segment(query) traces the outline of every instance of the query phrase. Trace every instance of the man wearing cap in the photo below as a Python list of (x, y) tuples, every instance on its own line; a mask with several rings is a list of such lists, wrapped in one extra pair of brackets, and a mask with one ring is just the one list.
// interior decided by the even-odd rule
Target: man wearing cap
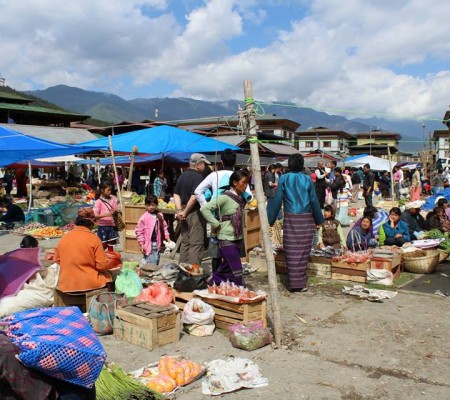
[(180, 235), (181, 237), (180, 252), (180, 263), (196, 264), (200, 264), (204, 249), (204, 244), (206, 228), (206, 223), (204, 218), (200, 211), (200, 207), (195, 194), (195, 190), (203, 179), (203, 173), (210, 162), (202, 153), (195, 153), (190, 156), (189, 168), (179, 178), (176, 183), (174, 190), (174, 200), (177, 211), (176, 218), (180, 221), (181, 225)]
[(83, 208), (78, 211), (78, 215), (75, 221), (75, 228), (62, 237), (57, 248), (55, 256), (55, 260), (60, 266), (60, 272), (58, 285), (58, 289), (63, 292), (69, 292), (86, 291), (101, 288), (111, 281), (111, 275), (105, 270), (109, 269), (108, 261), (101, 241), (97, 235), (92, 231), (96, 219), (92, 208)]
[(420, 213), (420, 209), (424, 203), (421, 201), (413, 201), (415, 202), (410, 202), (405, 205), (405, 211), (401, 215), (400, 220), (404, 221), (408, 225), (409, 229), (410, 236), (412, 240), (416, 240), (422, 238), (424, 231), (429, 230), (429, 226), (423, 217)]

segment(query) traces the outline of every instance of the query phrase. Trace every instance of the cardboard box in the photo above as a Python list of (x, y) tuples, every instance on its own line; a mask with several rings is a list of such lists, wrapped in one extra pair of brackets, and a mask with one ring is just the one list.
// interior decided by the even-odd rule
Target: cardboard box
[(147, 315), (141, 308), (140, 313), (145, 315), (139, 315), (134, 312), (133, 307), (139, 308), (136, 306), (130, 306), (132, 307), (120, 308), (117, 309), (116, 316), (114, 323), (114, 335), (116, 339), (123, 340), (150, 350), (157, 348), (170, 343), (178, 342), (180, 338), (181, 328), (179, 311), (174, 309), (158, 313), (149, 311)]
[(372, 258), (370, 262), (370, 268), (373, 269), (385, 269), (393, 273), (395, 279), (399, 276), (400, 276), (401, 270), (401, 255), (398, 255), (391, 259), (379, 258)]

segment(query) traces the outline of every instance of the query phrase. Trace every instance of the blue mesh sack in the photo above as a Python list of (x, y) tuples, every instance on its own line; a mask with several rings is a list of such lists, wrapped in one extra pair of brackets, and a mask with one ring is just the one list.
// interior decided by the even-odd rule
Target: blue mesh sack
[(51, 377), (88, 388), (92, 388), (100, 373), (106, 359), (106, 353), (93, 330), (86, 319), (77, 307), (53, 307), (28, 310), (10, 315), (2, 319), (1, 325), (5, 326), (7, 335), (11, 338), (12, 342), (20, 348), (19, 360), (26, 366), (37, 370)]

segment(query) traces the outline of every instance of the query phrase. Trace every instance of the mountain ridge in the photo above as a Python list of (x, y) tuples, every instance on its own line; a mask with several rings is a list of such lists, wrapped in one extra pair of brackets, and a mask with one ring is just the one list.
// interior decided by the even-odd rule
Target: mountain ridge
[[(238, 111), (238, 104), (242, 105), (243, 101), (235, 100), (207, 101), (183, 97), (179, 98), (139, 98), (127, 100), (111, 93), (90, 91), (64, 85), (58, 85), (42, 90), (24, 92), (66, 109), (74, 111), (97, 119), (114, 123), (125, 121), (155, 120), (155, 109), (158, 108), (158, 120), (164, 121), (233, 115)], [(263, 105), (266, 114), (275, 114), (280, 117), (293, 120), (301, 124), (300, 131), (304, 131), (311, 127), (323, 126), (332, 129), (340, 130), (353, 134), (360, 132), (368, 132), (375, 127), (390, 132), (400, 133), (402, 137), (399, 146), (402, 151), (416, 151), (420, 150), (423, 140), (428, 140), (429, 133), (435, 130), (444, 129), (437, 121), (427, 121), (424, 129), (421, 122), (408, 120), (394, 121), (379, 117), (350, 119), (337, 115), (330, 115), (325, 112), (303, 107), (296, 107), (292, 102), (287, 102), (283, 105)]]

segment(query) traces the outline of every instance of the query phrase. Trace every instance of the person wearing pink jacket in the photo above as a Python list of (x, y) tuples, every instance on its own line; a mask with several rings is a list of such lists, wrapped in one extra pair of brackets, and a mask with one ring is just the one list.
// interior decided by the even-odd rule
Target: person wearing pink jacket
[(99, 191), (96, 195), (96, 200), (93, 209), (97, 221), (98, 227), (97, 234), (102, 242), (104, 249), (113, 250), (113, 245), (117, 244), (119, 238), (118, 231), (113, 218), (113, 215), (118, 212), (120, 208), (116, 197), (112, 195), (112, 183), (105, 181), (100, 184)]
[(170, 241), (170, 237), (167, 224), (162, 213), (158, 211), (158, 200), (156, 196), (152, 195), (148, 195), (145, 200), (146, 211), (140, 218), (135, 229), (136, 237), (142, 253), (144, 262), (158, 265), (160, 258), (160, 252), (164, 240)]

